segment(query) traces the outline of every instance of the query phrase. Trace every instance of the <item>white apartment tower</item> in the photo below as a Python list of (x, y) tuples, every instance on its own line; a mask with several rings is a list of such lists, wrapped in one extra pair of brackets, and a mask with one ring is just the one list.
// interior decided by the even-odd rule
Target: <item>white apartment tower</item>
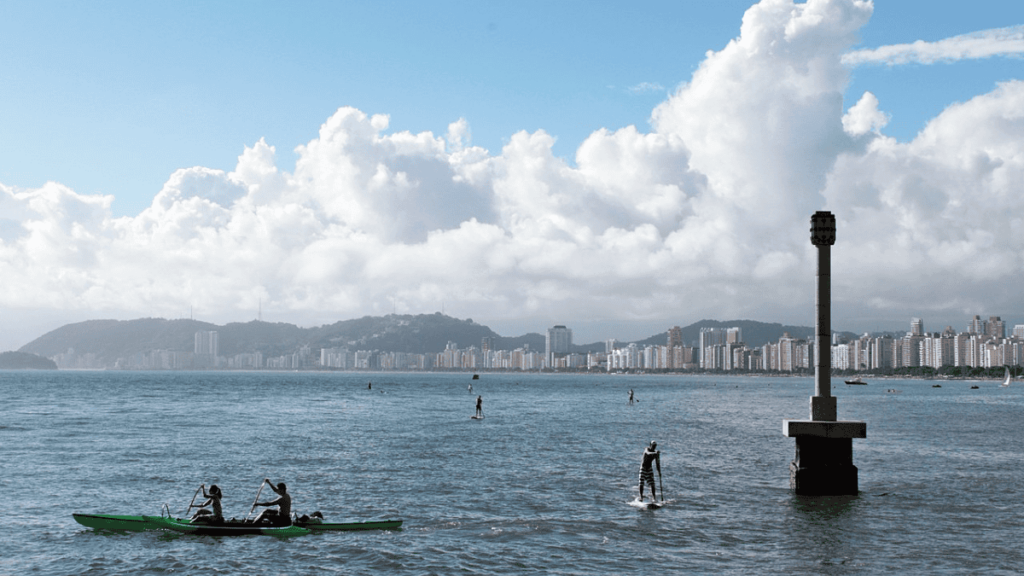
[(215, 359), (219, 352), (219, 340), (217, 331), (199, 331), (195, 333), (194, 353), (198, 355), (207, 355)]

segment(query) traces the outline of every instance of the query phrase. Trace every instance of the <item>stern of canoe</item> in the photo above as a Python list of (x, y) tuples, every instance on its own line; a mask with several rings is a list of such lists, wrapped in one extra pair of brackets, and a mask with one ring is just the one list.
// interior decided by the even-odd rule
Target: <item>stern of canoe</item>
[(299, 525), (313, 532), (346, 531), (387, 530), (399, 530), (403, 523), (403, 520), (382, 520), (380, 521), (372, 521), (341, 523), (303, 523)]

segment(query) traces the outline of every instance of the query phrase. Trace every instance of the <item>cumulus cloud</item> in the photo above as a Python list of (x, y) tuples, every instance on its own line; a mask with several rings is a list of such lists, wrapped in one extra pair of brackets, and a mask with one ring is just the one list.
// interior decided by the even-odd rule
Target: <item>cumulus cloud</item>
[(748, 9), (737, 38), (707, 56), (695, 74), (654, 109), (649, 134), (632, 127), (597, 130), (578, 146), (573, 165), (553, 154), (554, 137), (544, 131), (513, 133), (497, 154), (472, 145), (469, 121), (458, 119), (441, 135), (392, 130), (388, 116), (342, 107), (323, 123), (316, 138), (298, 148), (294, 172), (279, 169), (274, 146), (262, 140), (243, 150), (231, 172), (193, 166), (173, 173), (147, 209), (132, 217), (112, 218), (109, 197), (79, 194), (56, 183), (26, 191), (0, 186), (0, 274), (6, 279), (0, 307), (176, 316), (191, 306), (204, 318), (223, 321), (253, 318), (258, 305), (291, 321), (313, 325), (366, 314), (445, 311), (491, 323), (521, 317), (540, 318), (542, 323), (604, 320), (684, 322), (707, 317), (743, 317), (812, 324), (814, 255), (808, 237), (808, 216), (818, 209), (833, 210), (840, 222), (833, 275), (836, 321), (927, 306), (960, 312), (1020, 309), (1013, 281), (1024, 269), (1024, 197), (1018, 191), (1024, 176), (1024, 83), (1015, 80), (942, 112), (911, 142), (899, 143), (881, 133), (888, 117), (870, 92), (852, 105), (842, 102), (849, 72), (847, 54), (871, 13), (871, 2), (851, 0), (770, 0)]
[(857, 50), (843, 55), (842, 59), (843, 63), (852, 66), (867, 64), (901, 65), (911, 63), (930, 64), (938, 62), (950, 62), (968, 59), (978, 59), (999, 56), (1016, 56), (1024, 54), (1024, 25), (986, 30), (930, 42), (919, 40), (913, 43), (884, 46), (878, 48)]
[(852, 136), (860, 136), (872, 132), (879, 134), (881, 129), (887, 124), (890, 119), (889, 115), (879, 110), (877, 97), (870, 92), (865, 92), (859, 101), (849, 109), (842, 119), (843, 129)]

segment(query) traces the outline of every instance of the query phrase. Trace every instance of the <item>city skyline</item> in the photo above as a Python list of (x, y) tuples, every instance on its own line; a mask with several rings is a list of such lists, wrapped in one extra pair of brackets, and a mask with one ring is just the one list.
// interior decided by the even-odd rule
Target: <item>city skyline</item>
[[(546, 330), (543, 354), (526, 343), (514, 349), (495, 346), (494, 336), (483, 336), (478, 344), (461, 347), (450, 339), (442, 352), (395, 351), (385, 347), (360, 347), (354, 343), (318, 348), (307, 341), (283, 355), (272, 356), (254, 348), (226, 356), (218, 354), (219, 331), (201, 330), (194, 332), (194, 351), (155, 348), (140, 350), (115, 358), (70, 348), (48, 358), (62, 369), (194, 370), (198, 369), (289, 370), (347, 369), (352, 370), (504, 370), (663, 371), (788, 372), (811, 371), (818, 347), (814, 336), (784, 331), (776, 340), (768, 339), (764, 344), (750, 345), (743, 336), (743, 328), (725, 326), (687, 326), (687, 330), (700, 329), (696, 340), (684, 342), (680, 326), (672, 326), (664, 332), (664, 344), (604, 340), (604, 350), (572, 350), (572, 329), (560, 324)], [(1024, 366), (1024, 324), (1013, 325), (1011, 333), (1002, 317), (974, 315), (961, 332), (948, 325), (941, 332), (924, 330), (923, 318), (911, 318), (905, 335), (882, 333), (855, 335), (834, 330), (828, 343), (831, 369), (860, 371), (926, 367), (941, 369), (949, 367), (989, 368), (1003, 366)]]
[(219, 4), (185, 9), (179, 5), (10, 3), (2, 23), (5, 138), (0, 148), (0, 349), (13, 349), (60, 325), (94, 318), (182, 317), (188, 313), (221, 323), (256, 317), (310, 326), (366, 314), (444, 312), (486, 323), (502, 333), (524, 333), (555, 324), (570, 325), (579, 341), (635, 340), (673, 323), (720, 317), (813, 325), (813, 249), (807, 237), (808, 217), (826, 209), (838, 218), (832, 277), (832, 323), (855, 332), (896, 330), (911, 316), (951, 325), (961, 316), (996, 311), (1013, 323), (1024, 319), (1018, 280), (1024, 270), (1024, 199), (1019, 186), (1024, 168), (1024, 86), (1018, 58), (1024, 51), (1024, 5), (980, 0), (966, 10), (956, 3), (914, 1), (875, 4), (859, 0), (770, 1), (629, 5), (576, 3), (331, 5)]

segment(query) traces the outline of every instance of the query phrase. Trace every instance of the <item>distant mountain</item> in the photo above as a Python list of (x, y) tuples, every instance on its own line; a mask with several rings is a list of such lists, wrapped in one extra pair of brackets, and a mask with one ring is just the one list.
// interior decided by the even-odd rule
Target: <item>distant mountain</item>
[[(776, 342), (787, 333), (793, 338), (814, 339), (814, 327), (784, 325), (777, 323), (767, 323), (749, 320), (733, 320), (729, 321), (701, 320), (681, 329), (683, 344), (696, 346), (699, 341), (699, 336), (701, 328), (723, 328), (740, 327), (744, 343), (751, 348), (762, 346), (769, 342)], [(634, 342), (637, 346), (658, 345), (666, 345), (668, 332), (666, 331), (638, 341)], [(600, 350), (604, 351), (604, 343), (583, 346), (579, 347), (589, 350), (596, 346), (601, 346)]]
[[(390, 315), (378, 317), (369, 316), (311, 328), (302, 328), (291, 324), (256, 321), (218, 325), (194, 320), (149, 318), (126, 321), (96, 320), (66, 325), (50, 332), (23, 346), (21, 352), (49, 358), (74, 350), (76, 355), (93, 354), (101, 365), (111, 365), (118, 359), (159, 350), (190, 352), (194, 350), (195, 332), (217, 330), (220, 355), (229, 357), (240, 353), (259, 352), (268, 357), (290, 354), (307, 345), (314, 355), (322, 348), (341, 348), (429, 354), (442, 352), (450, 341), (458, 348), (481, 347), (484, 338), (493, 338), (493, 350), (510, 350), (526, 347), (541, 352), (545, 351), (545, 336), (536, 332), (514, 337), (504, 337), (470, 319), (463, 320), (437, 313), (424, 315)], [(753, 347), (776, 341), (786, 333), (796, 338), (813, 338), (813, 328), (743, 320), (726, 321), (702, 320), (681, 329), (684, 343), (689, 345), (698, 341), (701, 327), (741, 327), (745, 344)], [(663, 345), (668, 341), (666, 331), (635, 342), (638, 346)], [(605, 342), (572, 346), (579, 353), (605, 351)]]
[(0, 353), (0, 369), (12, 369), (16, 370), (21, 369), (57, 369), (56, 363), (49, 359), (32, 354), (12, 351)]
[(367, 317), (311, 328), (301, 328), (291, 324), (254, 321), (246, 323), (231, 323), (223, 326), (192, 320), (172, 320), (149, 318), (126, 321), (96, 320), (66, 325), (50, 332), (23, 346), (19, 351), (49, 358), (73, 350), (77, 355), (94, 354), (101, 363), (110, 364), (119, 359), (156, 350), (194, 351), (195, 332), (217, 330), (219, 351), (222, 356), (258, 351), (269, 357), (291, 353), (306, 345), (315, 353), (321, 348), (342, 348), (417, 353), (437, 353), (443, 351), (451, 341), (459, 348), (481, 347), (484, 337), (493, 338), (494, 349), (512, 349), (526, 345), (535, 350), (544, 350), (544, 337), (536, 333), (512, 338), (503, 337), (470, 319), (462, 320), (437, 313), (428, 315), (391, 315), (380, 317)]

